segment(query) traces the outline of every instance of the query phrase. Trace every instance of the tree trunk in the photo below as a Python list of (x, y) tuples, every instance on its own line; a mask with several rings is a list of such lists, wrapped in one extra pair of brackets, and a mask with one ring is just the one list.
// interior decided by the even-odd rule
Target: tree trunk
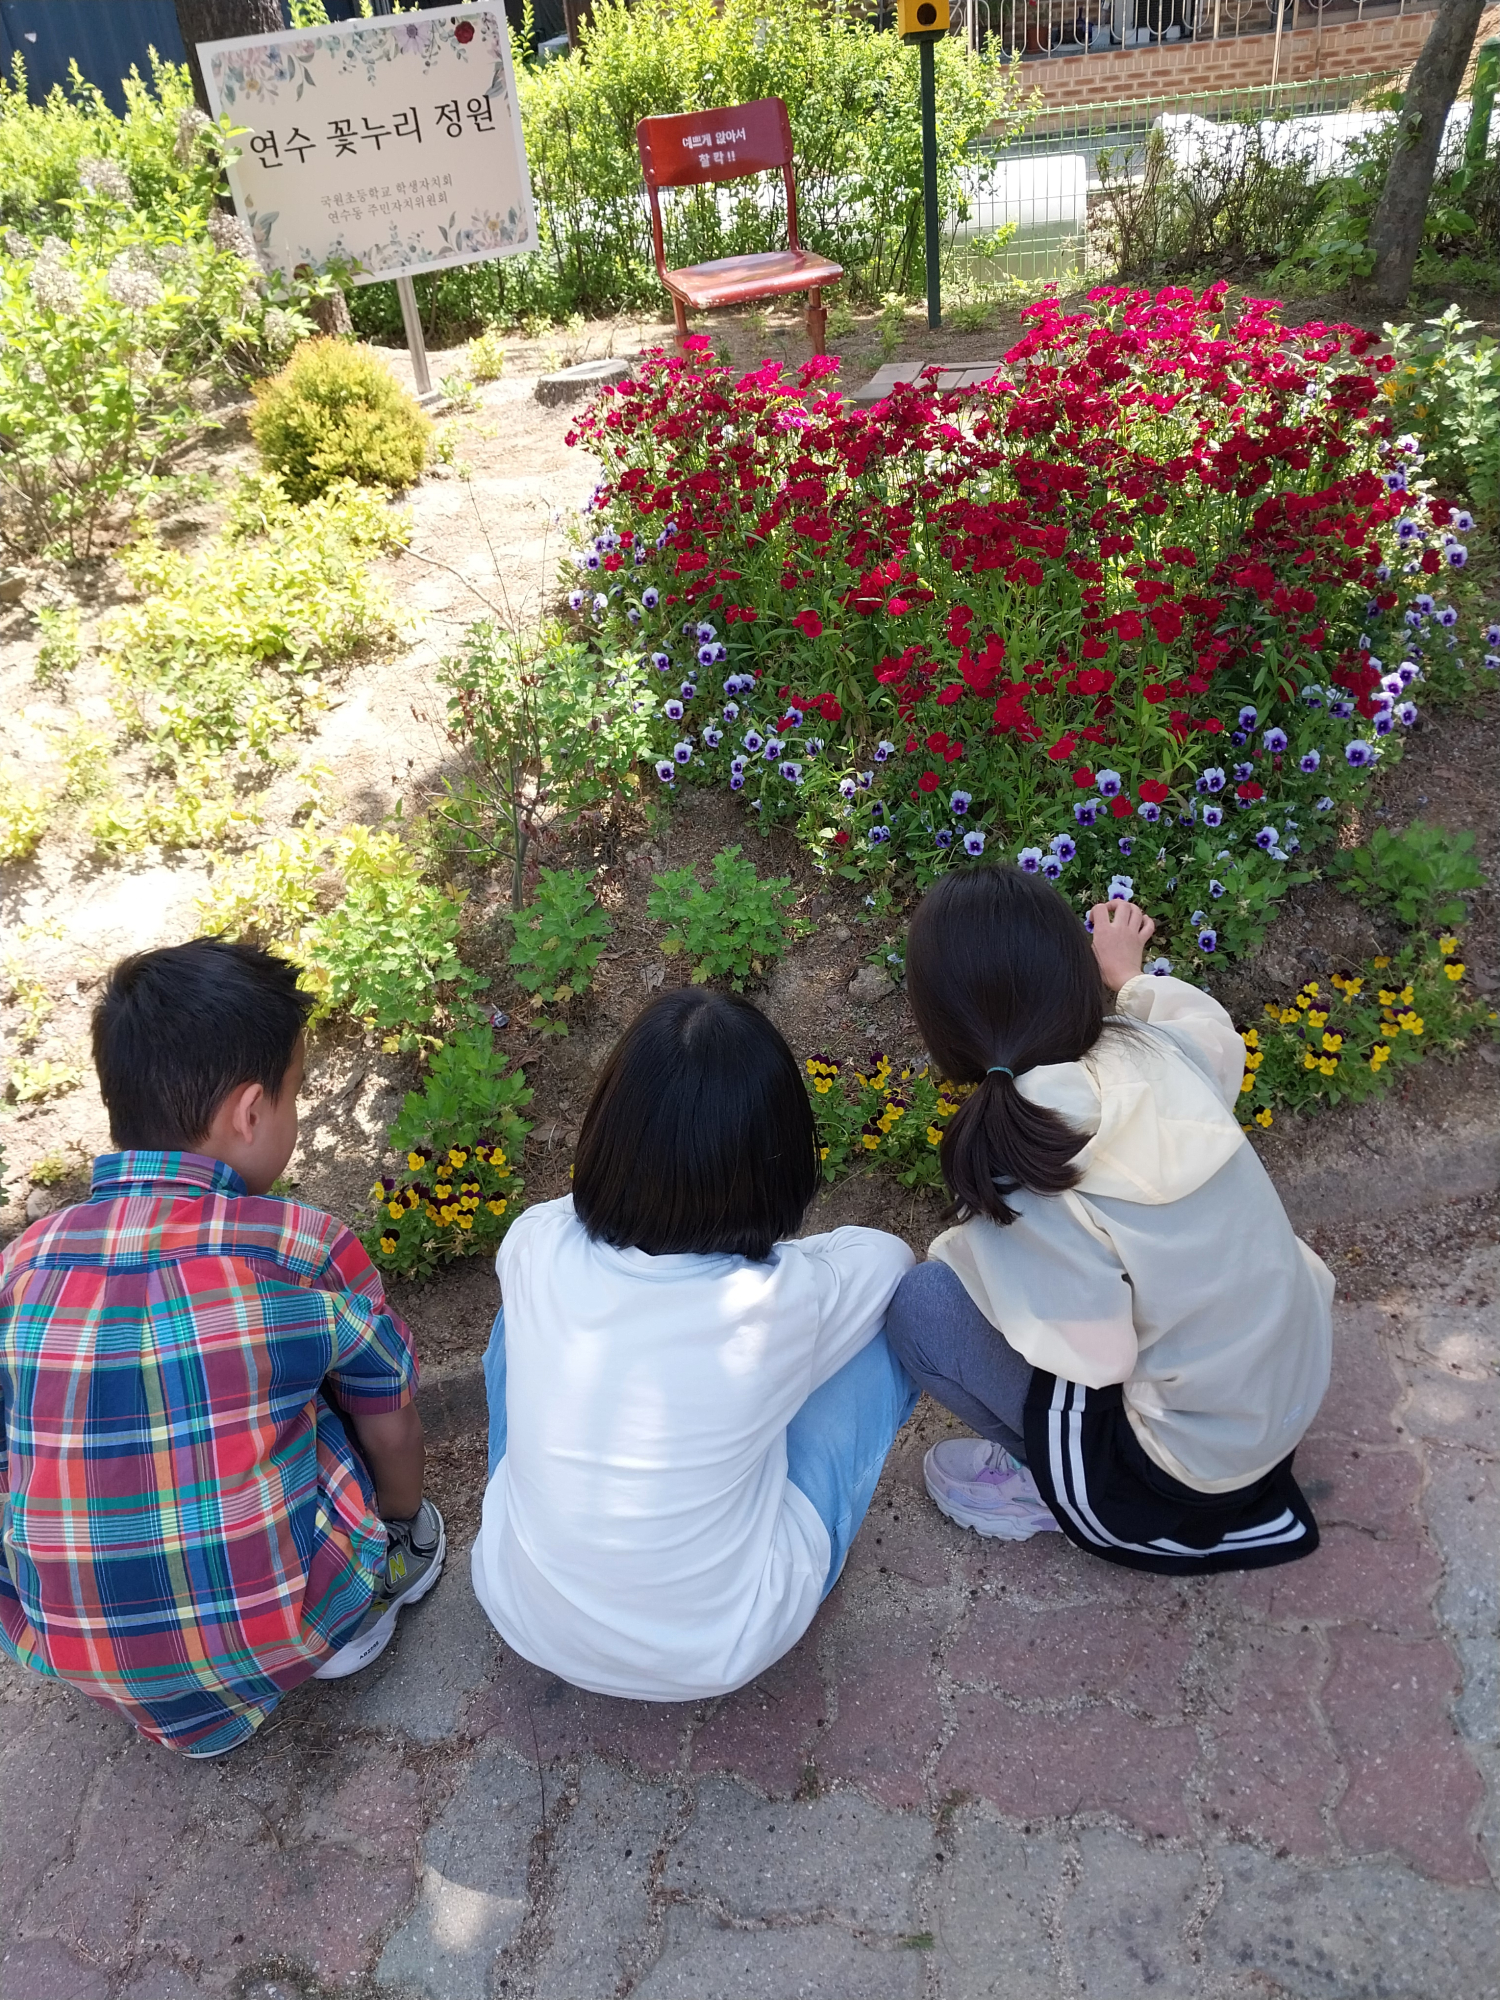
[(1404, 305), (1421, 245), (1426, 215), (1448, 113), (1458, 94), (1486, 0), (1441, 0), (1429, 36), (1414, 66), (1401, 109), (1397, 144), (1370, 228), (1369, 245), (1376, 261), (1363, 289), (1372, 303), (1394, 308)]
[(200, 108), (207, 114), (210, 110), (197, 51), (197, 43), (282, 31), (287, 25), (279, 0), (175, 0), (177, 20), (186, 50), (195, 96)]

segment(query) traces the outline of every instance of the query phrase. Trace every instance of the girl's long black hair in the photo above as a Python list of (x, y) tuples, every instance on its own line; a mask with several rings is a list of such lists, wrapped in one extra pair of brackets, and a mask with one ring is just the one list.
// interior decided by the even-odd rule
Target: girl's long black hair
[(1016, 1218), (1005, 1197), (1022, 1190), (1054, 1195), (1076, 1185), (1075, 1157), (1086, 1141), (1055, 1112), (1027, 1101), (1013, 1080), (1036, 1066), (1077, 1061), (1099, 1040), (1108, 1008), (1104, 982), (1083, 924), (1051, 884), (1006, 865), (947, 873), (923, 898), (910, 923), (906, 962), (908, 998), (938, 1074), (953, 1082), (978, 1086), (951, 1119), (939, 1157), (957, 1218), (983, 1214), (1004, 1225)]

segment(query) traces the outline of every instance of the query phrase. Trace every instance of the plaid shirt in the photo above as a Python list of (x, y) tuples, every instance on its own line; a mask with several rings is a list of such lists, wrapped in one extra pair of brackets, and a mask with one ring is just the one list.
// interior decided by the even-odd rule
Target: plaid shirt
[(18, 1660), (122, 1709), (144, 1734), (177, 1747), (218, 1750), (239, 1741), (359, 1623), (383, 1572), (386, 1538), (366, 1471), (323, 1388), (350, 1414), (395, 1411), (411, 1399), (417, 1370), (407, 1327), (386, 1305), (380, 1281), (354, 1236), (330, 1216), (284, 1199), (251, 1196), (228, 1165), (194, 1153), (132, 1151), (96, 1160), (90, 1200), (29, 1226), (0, 1259), (0, 1519), (0, 1644)]

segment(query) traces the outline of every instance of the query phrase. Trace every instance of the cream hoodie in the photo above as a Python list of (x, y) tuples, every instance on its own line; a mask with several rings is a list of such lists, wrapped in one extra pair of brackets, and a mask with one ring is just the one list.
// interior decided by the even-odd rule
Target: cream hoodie
[(1330, 1371), (1333, 1275), (1294, 1234), (1267, 1174), (1241, 1130), (1234, 1110), (1243, 1074), (1244, 1047), (1226, 1011), (1206, 993), (1175, 979), (1141, 975), (1120, 990), (1117, 1021), (1081, 1062), (1038, 1067), (1016, 1080), (1022, 1095), (1061, 1114), (1087, 1141), (1075, 1158), (1083, 1174), (1076, 1189), (1060, 1196), (1010, 1195), (1018, 1219), (1006, 1226), (978, 1217), (941, 1234), (928, 1253), (954, 1270), (975, 1304), (1035, 1368), (1094, 1388), (1121, 1383), (1128, 1418), (1143, 1449), (1160, 1468), (1193, 1490), (1213, 1494), (1249, 1485), (1285, 1457), (1305, 1434), (1326, 1389)]

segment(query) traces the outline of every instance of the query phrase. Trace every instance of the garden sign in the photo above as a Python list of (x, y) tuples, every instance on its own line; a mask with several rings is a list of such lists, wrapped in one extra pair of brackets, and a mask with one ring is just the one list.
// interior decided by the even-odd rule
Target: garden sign
[(535, 249), (536, 228), (503, 7), (480, 3), (200, 44), (199, 53), (212, 110), (243, 129), (240, 160), (228, 170), (232, 194), (264, 264), (290, 274), (300, 266), (351, 265), (358, 283), (397, 279), (421, 388), (426, 369), (409, 281), (414, 274)]

